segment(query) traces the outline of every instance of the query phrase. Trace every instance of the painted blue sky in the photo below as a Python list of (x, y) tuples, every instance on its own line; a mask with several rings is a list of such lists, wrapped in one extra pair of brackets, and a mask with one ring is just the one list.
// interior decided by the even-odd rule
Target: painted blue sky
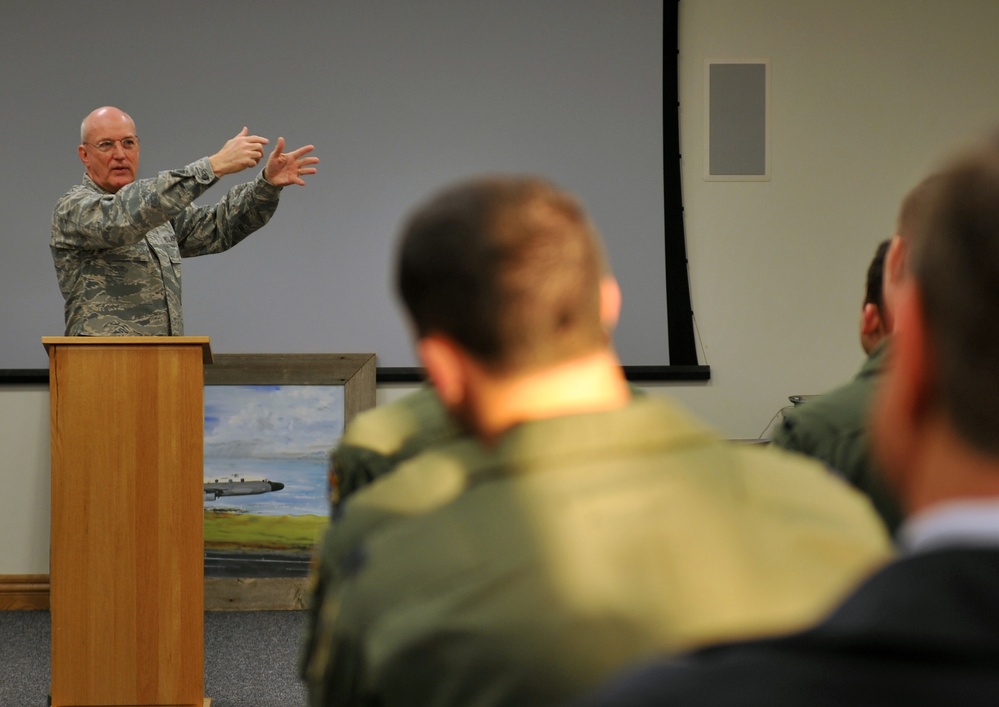
[(205, 457), (264, 458), (324, 456), (343, 434), (344, 386), (312, 386), (298, 385), (276, 386), (243, 386), (211, 385), (205, 387)]

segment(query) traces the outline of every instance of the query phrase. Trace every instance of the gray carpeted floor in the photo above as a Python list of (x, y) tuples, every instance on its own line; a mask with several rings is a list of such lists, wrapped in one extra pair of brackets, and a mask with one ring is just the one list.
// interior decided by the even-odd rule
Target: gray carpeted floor
[[(205, 672), (206, 696), (212, 698), (212, 707), (298, 707), (305, 704), (305, 689), (297, 675), (297, 660), (305, 615), (303, 611), (263, 611), (259, 612), (205, 612)], [(0, 611), (0, 707), (43, 707), (47, 706), (50, 678), (50, 620), (48, 611)]]

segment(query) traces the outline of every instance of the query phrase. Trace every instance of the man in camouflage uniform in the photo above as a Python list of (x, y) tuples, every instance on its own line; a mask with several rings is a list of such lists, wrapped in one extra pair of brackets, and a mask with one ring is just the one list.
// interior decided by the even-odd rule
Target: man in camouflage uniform
[(318, 158), (308, 155), (314, 148), (310, 145), (286, 153), (281, 137), (256, 180), (233, 187), (217, 205), (197, 207), (192, 202), (225, 175), (253, 167), (262, 159), (267, 138), (249, 134), (245, 127), (218, 152), (179, 169), (159, 173), (155, 178), (136, 180), (140, 151), (134, 123), (126, 113), (114, 107), (102, 107), (89, 114), (82, 124), (78, 153), (87, 170), (82, 181), (59, 200), (54, 211), (50, 245), (65, 306), (66, 335), (183, 335), (180, 258), (226, 251), (266, 223), (277, 208), (281, 188), (291, 184), (304, 185), (303, 175), (315, 174)]

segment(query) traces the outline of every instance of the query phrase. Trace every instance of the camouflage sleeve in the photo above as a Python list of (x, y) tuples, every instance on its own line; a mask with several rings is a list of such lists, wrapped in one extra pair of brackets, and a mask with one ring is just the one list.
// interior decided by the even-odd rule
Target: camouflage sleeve
[(281, 188), (268, 183), (261, 172), (255, 180), (232, 187), (217, 205), (187, 208), (172, 221), (182, 257), (191, 257), (220, 252), (229, 249), (266, 224), (277, 209)]
[(79, 185), (66, 194), (57, 204), (53, 219), (52, 246), (56, 248), (71, 248), (89, 250), (102, 250), (135, 244), (142, 240), (149, 231), (180, 215), (193, 201), (217, 181), (208, 158), (206, 157), (178, 170), (161, 172), (156, 178), (138, 180), (123, 187), (115, 194), (103, 192), (91, 186)]

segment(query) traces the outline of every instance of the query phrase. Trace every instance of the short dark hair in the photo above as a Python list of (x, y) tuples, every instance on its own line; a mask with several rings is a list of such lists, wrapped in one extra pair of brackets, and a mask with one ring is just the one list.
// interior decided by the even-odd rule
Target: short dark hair
[(453, 339), (483, 364), (495, 370), (512, 370), (553, 364), (606, 346), (607, 336), (600, 319), (600, 281), (606, 270), (599, 239), (578, 201), (545, 180), (533, 177), (489, 177), (461, 183), (445, 190), (415, 212), (404, 227), (397, 263), (396, 282), (398, 291), (420, 336), (441, 333)]
[(910, 246), (910, 268), (920, 289), (927, 332), (937, 365), (938, 377), (937, 388), (941, 403), (958, 433), (975, 448), (991, 454), (999, 454), (999, 396), (994, 392), (999, 384), (999, 134), (977, 149), (961, 156), (939, 175), (928, 199), (925, 217), (916, 224)]
[(866, 285), (864, 304), (874, 304), (880, 312), (883, 308), (883, 286), (884, 264), (885, 257), (891, 241), (887, 239), (877, 245), (875, 254), (867, 270)]

